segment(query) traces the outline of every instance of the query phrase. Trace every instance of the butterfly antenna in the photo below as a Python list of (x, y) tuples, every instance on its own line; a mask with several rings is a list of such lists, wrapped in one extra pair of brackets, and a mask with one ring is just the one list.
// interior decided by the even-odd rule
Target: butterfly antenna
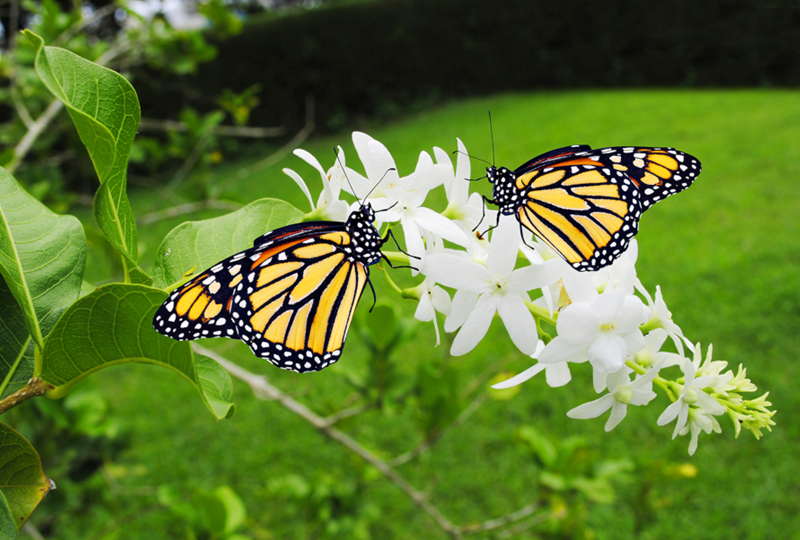
[(462, 154), (472, 159), (475, 159), (481, 161), (490, 165), (494, 165), (493, 164), (486, 160), (471, 155), (465, 152), (463, 152), (459, 150), (456, 150), (451, 153), (456, 154), (458, 154), (456, 153)]
[(492, 166), (494, 166), (495, 160), (495, 148), (493, 136), (493, 130), (491, 116), (491, 111), (487, 111), (489, 119), (490, 129), (490, 134), (492, 149)]
[[(336, 160), (339, 164), (350, 188), (353, 195), (357, 197), (355, 190), (346, 173), (346, 170), (338, 154), (338, 150), (335, 146), (333, 150)], [(363, 203), (360, 203), (361, 207), (363, 207)]]
[(375, 210), (374, 213), (376, 214), (382, 212), (384, 212), (390, 210), (399, 204), (399, 201), (398, 201), (386, 208), (379, 210)]
[(396, 171), (396, 168), (389, 168), (373, 187), (367, 194), (364, 198), (364, 202), (368, 198), (371, 193), (375, 190), (385, 177), (390, 171)]

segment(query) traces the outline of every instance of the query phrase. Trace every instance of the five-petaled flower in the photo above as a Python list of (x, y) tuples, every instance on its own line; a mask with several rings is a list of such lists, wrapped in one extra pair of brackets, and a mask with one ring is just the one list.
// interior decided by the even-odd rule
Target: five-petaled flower
[(492, 233), (486, 266), (452, 250), (429, 255), (424, 262), (422, 272), (437, 283), (456, 289), (450, 314), (445, 323), (445, 329), (449, 332), (461, 327), (451, 346), (451, 354), (459, 356), (471, 351), (485, 336), (496, 312), (503, 321), (513, 342), (524, 353), (529, 355), (535, 352), (538, 339), (535, 329), (536, 324), (525, 302), (529, 300), (528, 291), (546, 286), (558, 279), (558, 266), (547, 262), (515, 269), (520, 242), (518, 223), (512, 218), (504, 217)]

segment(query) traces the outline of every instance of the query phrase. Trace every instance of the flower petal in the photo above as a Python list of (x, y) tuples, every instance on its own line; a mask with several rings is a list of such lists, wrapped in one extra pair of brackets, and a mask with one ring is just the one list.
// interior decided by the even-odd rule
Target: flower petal
[(574, 303), (565, 307), (559, 316), (556, 324), (557, 328), (558, 336), (567, 342), (576, 345), (584, 345), (588, 348), (589, 345), (599, 333), (600, 321), (596, 314), (587, 303)]
[(312, 211), (314, 210), (315, 206), (309, 190), (304, 180), (294, 171), (285, 167), (282, 171), (287, 175), (294, 180), (306, 196), (309, 202)]
[(475, 307), (479, 297), (478, 293), (471, 292), (463, 289), (457, 291), (454, 296), (450, 315), (445, 319), (445, 332), (453, 332), (462, 326)]
[(574, 345), (567, 343), (561, 336), (557, 336), (549, 342), (539, 355), (539, 361), (544, 363), (553, 364), (560, 362), (564, 362), (568, 361), (576, 363), (588, 360), (588, 356), (586, 353), (586, 346), (582, 345)]
[(449, 241), (461, 246), (466, 246), (469, 241), (460, 227), (445, 217), (426, 207), (419, 207), (414, 210), (413, 218), (421, 228), (431, 232)]
[(486, 334), (494, 316), (497, 310), (497, 299), (495, 295), (487, 294), (483, 294), (479, 298), (473, 310), (459, 331), (454, 340), (451, 349), (452, 356), (461, 356), (471, 351), (483, 338)]
[(529, 355), (534, 354), (538, 341), (538, 334), (536, 328), (536, 323), (521, 297), (515, 294), (511, 293), (500, 298), (497, 307), (498, 313), (504, 324), (513, 342), (524, 354)]
[(542, 371), (546, 369), (547, 365), (537, 362), (536, 364), (516, 375), (492, 386), (493, 389), (504, 389), (519, 385), (533, 377)]
[(568, 417), (576, 419), (589, 419), (598, 417), (612, 407), (616, 401), (613, 395), (607, 394), (600, 398), (591, 402), (586, 403), (574, 408), (567, 412)]
[(611, 409), (611, 413), (609, 418), (604, 428), (607, 433), (614, 429), (626, 416), (627, 410), (627, 406), (624, 404), (615, 400), (615, 401)]
[(627, 352), (625, 343), (623, 339), (617, 335), (601, 333), (592, 343), (588, 350), (589, 359), (595, 369), (607, 373), (612, 373), (621, 369), (625, 362)]
[(427, 256), (422, 267), (423, 274), (441, 285), (455, 288), (459, 290), (466, 290), (480, 294), (486, 290), (486, 285), (489, 280), (489, 274), (487, 268), (462, 256), (449, 253), (434, 253)]
[(548, 385), (553, 388), (561, 387), (567, 384), (571, 381), (571, 375), (569, 366), (567, 362), (560, 362), (552, 364), (548, 364), (546, 370), (546, 380)]
[(520, 244), (519, 229), (519, 224), (513, 216), (501, 216), (499, 224), (492, 232), (488, 258), (488, 269), (491, 274), (499, 274), (507, 277), (513, 270), (516, 263)]
[(550, 260), (539, 264), (533, 264), (514, 270), (508, 278), (508, 287), (515, 292), (523, 292), (546, 287), (558, 281), (563, 267), (557, 260)]
[(625, 302), (625, 295), (608, 287), (591, 305), (592, 309), (597, 315), (601, 323), (616, 322)]

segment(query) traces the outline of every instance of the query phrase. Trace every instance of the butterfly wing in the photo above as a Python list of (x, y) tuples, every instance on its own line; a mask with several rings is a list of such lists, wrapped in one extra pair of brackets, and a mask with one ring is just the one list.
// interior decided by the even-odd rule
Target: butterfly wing
[[(264, 358), (281, 368), (299, 372), (318, 371), (337, 361), (341, 353), (354, 312), (370, 273), (367, 266), (349, 256), (347, 248), (355, 243), (342, 223), (334, 227), (319, 228), (313, 236), (298, 240), (290, 236), (289, 246), (279, 251), (269, 247), (251, 257), (252, 261), (244, 279), (236, 286), (231, 307), (231, 314), (240, 337), (257, 356)], [(285, 237), (273, 240), (284, 247), (287, 242)]]
[[(690, 186), (701, 172), (701, 164), (695, 157), (672, 148), (620, 147), (614, 147), (587, 152), (587, 155), (598, 156), (598, 161), (605, 166), (625, 173), (639, 189), (639, 197), (644, 211), (657, 202), (669, 196), (684, 190)], [(576, 157), (583, 157), (579, 152)]]
[(573, 146), (564, 147), (549, 151), (533, 158), (524, 164), (517, 168), (514, 172), (515, 176), (520, 176), (526, 172), (546, 166), (549, 163), (556, 162), (573, 156), (580, 152), (590, 151), (591, 147), (587, 145), (571, 145)]
[(631, 238), (636, 234), (641, 213), (654, 203), (689, 186), (700, 172), (700, 164), (696, 158), (670, 148), (645, 148), (623, 147), (592, 150), (585, 146), (574, 146), (550, 152), (532, 160), (515, 171), (517, 188), (523, 193), (517, 212), (519, 221), (550, 246), (575, 268), (582, 271), (594, 271), (610, 264), (626, 250)]
[(221, 337), (238, 338), (238, 334), (231, 318), (229, 310), (234, 288), (242, 278), (241, 270), (253, 248), (236, 254), (216, 264), (173, 292), (156, 312), (153, 321), (154, 329), (162, 334), (177, 340), (190, 340), (207, 337)]

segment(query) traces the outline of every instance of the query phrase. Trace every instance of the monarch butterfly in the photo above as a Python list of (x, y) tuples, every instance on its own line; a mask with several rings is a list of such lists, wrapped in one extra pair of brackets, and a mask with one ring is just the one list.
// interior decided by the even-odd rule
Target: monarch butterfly
[(501, 214), (515, 215), (518, 221), (552, 248), (578, 271), (594, 271), (609, 265), (626, 250), (631, 238), (638, 232), (638, 224), (641, 214), (655, 203), (689, 187), (700, 173), (702, 164), (693, 156), (671, 148), (615, 147), (592, 150), (589, 145), (573, 145), (548, 152), (534, 158), (513, 171), (493, 166), (487, 168), (487, 177), (493, 185), (493, 198), (484, 200), (498, 206)]
[(369, 277), (369, 267), (385, 257), (380, 250), (391, 234), (382, 239), (374, 225), (375, 213), (368, 202), (352, 213), (345, 222), (307, 222), (279, 228), (256, 239), (253, 247), (229, 257), (208, 269), (172, 293), (155, 314), (153, 324), (157, 332), (177, 340), (191, 340), (206, 337), (222, 337), (237, 338), (248, 344), (254, 354), (281, 368), (298, 372), (318, 371), (334, 363), (339, 359), (354, 312)]

